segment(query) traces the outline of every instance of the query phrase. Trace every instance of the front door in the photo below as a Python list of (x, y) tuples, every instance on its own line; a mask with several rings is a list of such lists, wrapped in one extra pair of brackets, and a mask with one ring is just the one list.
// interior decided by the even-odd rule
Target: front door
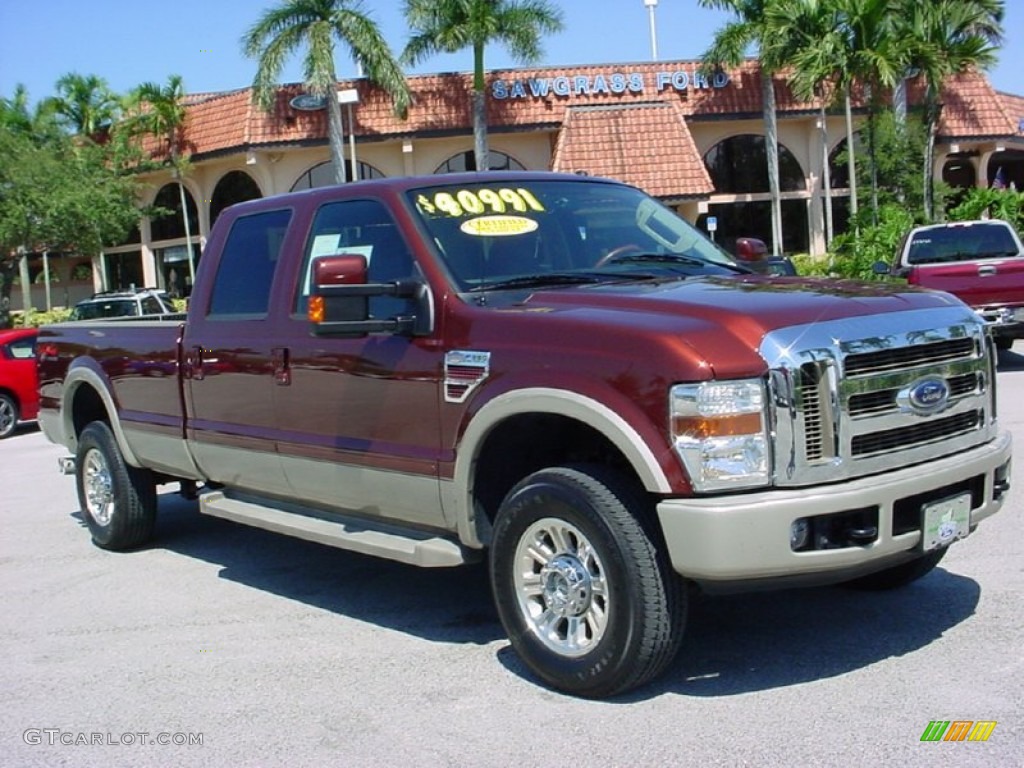
[[(358, 337), (314, 337), (305, 313), (309, 289), (310, 262), (318, 256), (349, 252), (367, 257), (369, 283), (386, 282), (415, 274), (414, 261), (406, 242), (383, 204), (375, 200), (349, 200), (324, 203), (316, 213), (305, 249), (305, 261), (297, 277), (293, 310), (278, 352), (286, 361), (286, 374), (279, 377), (273, 394), (279, 429), (278, 447), (287, 479), (297, 499), (366, 516), (394, 516), (430, 527), (443, 527), (438, 484), (440, 353), (432, 341), (394, 334), (371, 334)], [(370, 299), (370, 315), (384, 319), (411, 311), (405, 299), (383, 297)]]

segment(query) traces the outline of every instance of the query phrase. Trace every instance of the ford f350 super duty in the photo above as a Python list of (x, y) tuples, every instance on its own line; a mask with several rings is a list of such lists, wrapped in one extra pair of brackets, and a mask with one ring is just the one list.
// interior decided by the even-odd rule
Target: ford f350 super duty
[(1000, 508), (1008, 489), (1011, 441), (996, 421), (995, 347), (981, 318), (952, 295), (881, 282), (863, 284), (750, 274), (657, 200), (616, 181), (543, 173), (489, 173), (369, 181), (261, 199), (229, 208), (217, 219), (200, 262), (187, 316), (69, 323), (42, 328), (38, 344), (42, 428), (49, 439), (68, 448), (85, 520), (97, 545), (116, 550), (140, 546), (154, 532), (158, 485), (174, 481), (198, 495), (201, 512), (338, 547), (422, 566), (454, 566), (487, 558), (496, 608), (516, 651), (542, 682), (579, 696), (608, 696), (640, 686), (666, 669), (680, 644), (690, 589), (722, 590), (846, 582), (869, 588), (897, 587), (929, 573), (951, 545)]

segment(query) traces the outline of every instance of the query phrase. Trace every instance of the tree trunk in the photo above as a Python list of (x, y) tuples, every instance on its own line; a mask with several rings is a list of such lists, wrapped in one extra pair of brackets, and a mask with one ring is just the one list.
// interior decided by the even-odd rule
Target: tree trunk
[(12, 258), (0, 260), (0, 329), (5, 328), (10, 328), (12, 324), (10, 313), (10, 298), (16, 264), (16, 260)]
[(851, 218), (854, 222), (855, 233), (859, 235), (859, 226), (857, 222), (858, 206), (856, 172), (854, 138), (852, 118), (852, 109), (849, 88), (848, 84), (845, 89), (845, 112), (847, 136), (848, 171), (848, 181), (850, 192), (850, 208)]
[(766, 149), (770, 198), (771, 198), (772, 246), (773, 256), (778, 257), (782, 250), (783, 235), (782, 230), (777, 129), (777, 118), (773, 79), (771, 74), (762, 69), (761, 77), (766, 137)]
[(26, 313), (33, 309), (31, 294), (31, 283), (28, 265), (28, 254), (23, 251), (20, 255), (18, 266), (21, 285), (22, 301), (23, 311)]
[(346, 180), (346, 174), (344, 152), (344, 138), (341, 108), (337, 98), (336, 89), (332, 88), (326, 95), (327, 101), (328, 125), (328, 134), (332, 167), (336, 184), (344, 184)]
[(829, 155), (827, 117), (824, 101), (822, 101), (820, 108), (820, 126), (823, 160), (823, 180), (825, 211), (826, 235), (826, 251), (830, 247), (834, 234)]
[(472, 101), (474, 144), (474, 158), (477, 171), (489, 171), (489, 151), (487, 139), (486, 90), (483, 63), (483, 46), (474, 44), (474, 79)]
[(190, 284), (190, 292), (195, 283), (195, 268), (192, 249), (190, 223), (188, 215), (187, 200), (184, 187), (179, 170), (175, 169), (175, 174), (177, 178), (181, 203), (186, 242), (186, 254), (189, 268)]
[(925, 116), (926, 142), (924, 154), (924, 161), (922, 185), (924, 214), (926, 222), (930, 223), (934, 221), (934, 181), (932, 167), (934, 163), (935, 141), (935, 135), (937, 126), (936, 101), (931, 85), (929, 84), (925, 98)]

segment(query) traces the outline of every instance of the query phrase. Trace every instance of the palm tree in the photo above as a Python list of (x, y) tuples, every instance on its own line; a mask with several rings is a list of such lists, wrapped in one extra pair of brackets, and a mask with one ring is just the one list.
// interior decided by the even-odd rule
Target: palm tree
[(336, 183), (345, 183), (345, 170), (341, 110), (335, 95), (337, 80), (334, 58), (336, 40), (348, 48), (357, 66), (374, 82), (390, 94), (398, 114), (406, 114), (411, 97), (404, 75), (375, 22), (361, 10), (361, 0), (283, 0), (279, 5), (266, 11), (242, 38), (244, 54), (259, 61), (253, 84), (254, 101), (265, 111), (272, 105), (280, 74), (288, 57), (304, 44), (307, 50), (303, 61), (305, 86), (311, 94), (325, 98), (328, 116), (328, 135)]
[(929, 4), (909, 0), (900, 14), (902, 32), (909, 38), (913, 47), (909, 65), (919, 72), (925, 83), (924, 107), (926, 132), (926, 143), (923, 166), (923, 195), (926, 220), (932, 221), (934, 213), (934, 178), (933, 171), (935, 134), (939, 116), (938, 98), (942, 83), (950, 75), (973, 68), (986, 67), (994, 63), (996, 48), (1002, 41), (1002, 22), (1004, 7), (1002, 0), (935, 0)]
[(501, 42), (515, 59), (524, 64), (535, 63), (542, 56), (541, 35), (559, 32), (563, 27), (561, 10), (545, 0), (405, 0), (405, 16), (413, 33), (403, 52), (402, 59), (411, 66), (436, 53), (453, 53), (471, 46), (473, 53), (473, 85), (472, 102), (475, 164), (478, 171), (486, 171), (489, 167), (487, 139), (486, 92), (484, 57), (485, 47), (491, 42)]
[(62, 123), (78, 135), (88, 137), (94, 136), (103, 128), (111, 124), (116, 117), (119, 104), (117, 97), (112, 93), (104, 79), (94, 75), (81, 75), (77, 73), (68, 73), (60, 78), (56, 84), (57, 96), (51, 97), (50, 103), (54, 112)]
[(769, 191), (771, 200), (772, 244), (773, 255), (778, 256), (782, 249), (782, 232), (776, 102), (774, 88), (774, 73), (785, 64), (774, 57), (783, 47), (770, 44), (775, 33), (766, 23), (766, 10), (774, 0), (698, 0), (702, 7), (732, 12), (736, 18), (717, 31), (712, 43), (702, 56), (705, 67), (736, 67), (745, 59), (749, 48), (753, 47), (758, 50), (759, 56)]
[(184, 131), (187, 115), (185, 100), (186, 95), (181, 75), (169, 75), (166, 85), (150, 82), (143, 83), (131, 92), (128, 102), (131, 114), (127, 122), (131, 132), (150, 134), (165, 142), (172, 174), (178, 185), (184, 226), (190, 277), (194, 285), (195, 271), (187, 204), (183, 178), (188, 169), (188, 158), (181, 154), (184, 147)]

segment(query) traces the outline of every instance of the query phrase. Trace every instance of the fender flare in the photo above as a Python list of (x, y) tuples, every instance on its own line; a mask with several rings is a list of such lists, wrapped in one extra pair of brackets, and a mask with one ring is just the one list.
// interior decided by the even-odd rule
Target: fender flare
[(101, 370), (97, 370), (95, 361), (87, 358), (80, 358), (72, 363), (65, 379), (60, 408), (61, 424), (66, 440), (66, 447), (73, 453), (77, 453), (78, 437), (74, 429), (72, 404), (79, 389), (84, 386), (91, 388), (100, 398), (109, 417), (110, 426), (125, 462), (132, 466), (141, 468), (143, 466), (128, 443), (121, 425), (118, 410), (111, 391), (109, 380)]
[(574, 419), (593, 428), (604, 436), (621, 452), (635, 472), (646, 490), (654, 493), (669, 494), (673, 488), (653, 452), (633, 426), (619, 414), (599, 401), (572, 391), (542, 387), (532, 387), (506, 392), (489, 401), (473, 416), (459, 442), (452, 482), (441, 484), (445, 507), (452, 509), (462, 543), (479, 549), (484, 546), (480, 538), (471, 491), (473, 475), (480, 450), (492, 430), (508, 418), (533, 413), (550, 413)]

